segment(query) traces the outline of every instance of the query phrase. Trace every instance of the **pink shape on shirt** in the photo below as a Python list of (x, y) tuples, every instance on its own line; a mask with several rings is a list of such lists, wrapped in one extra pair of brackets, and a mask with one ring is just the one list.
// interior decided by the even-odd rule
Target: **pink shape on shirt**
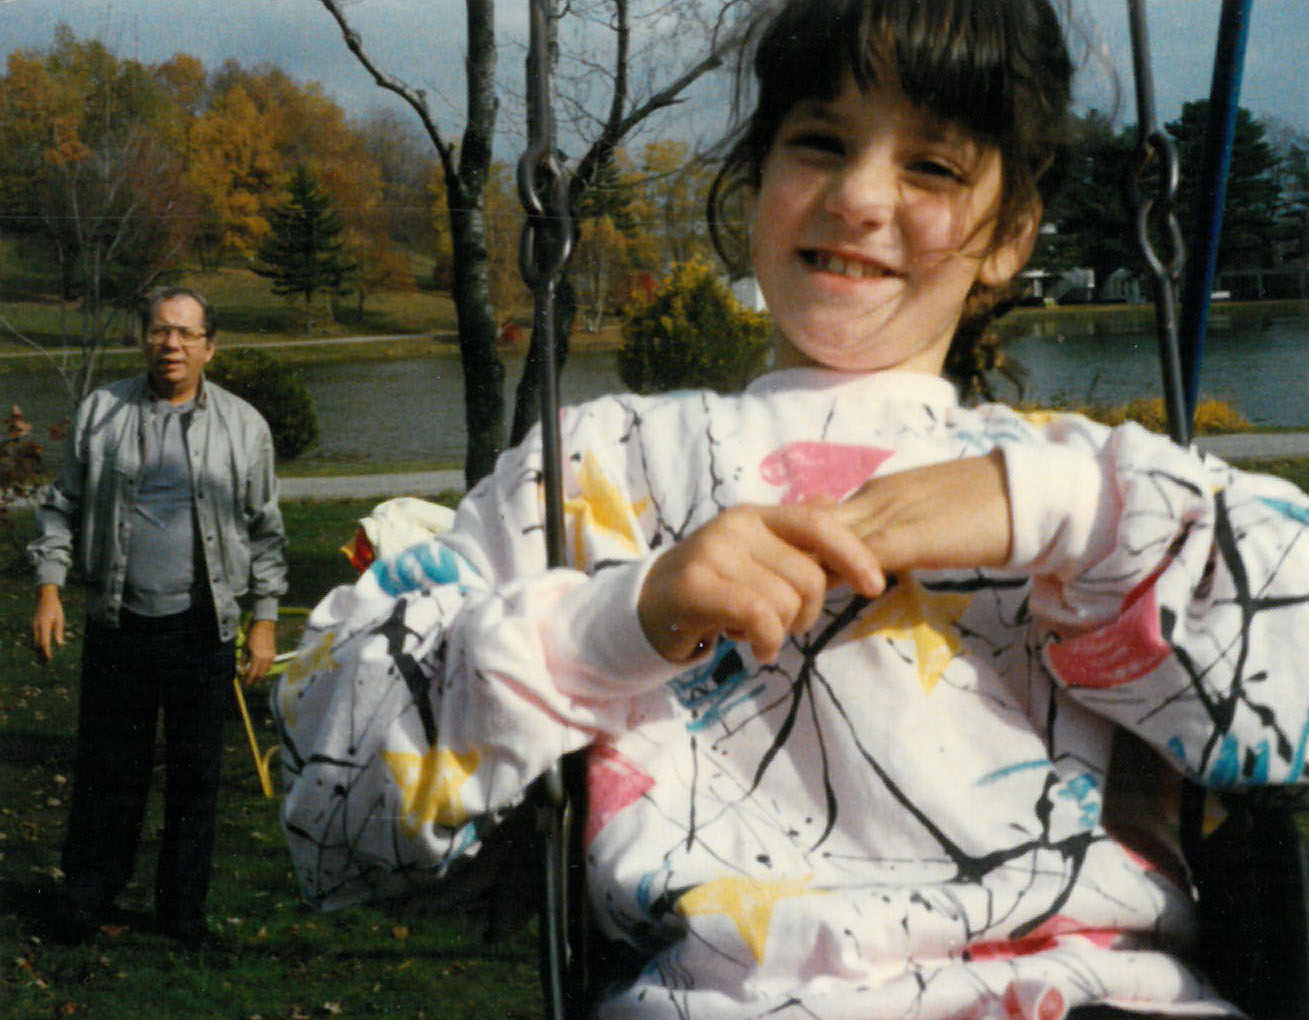
[(609, 744), (594, 744), (587, 755), (587, 794), (588, 806), (583, 843), (586, 847), (612, 818), (638, 799), (655, 784), (652, 777)]
[(1103, 689), (1111, 688), (1139, 679), (1152, 671), (1169, 656), (1171, 650), (1162, 635), (1153, 584), (1130, 593), (1124, 610), (1118, 617), (1099, 629), (1050, 645), (1048, 649), (1049, 665), (1060, 680), (1070, 686)]
[(838, 500), (848, 495), (864, 482), (892, 455), (893, 451), (879, 448), (822, 442), (792, 442), (784, 445), (765, 457), (760, 465), (761, 477), (769, 484), (788, 487), (780, 500), (781, 504), (792, 504), (820, 497)]
[(1088, 941), (1100, 948), (1110, 948), (1119, 936), (1118, 930), (1106, 928), (1089, 928), (1072, 918), (1064, 915), (1055, 915), (1021, 938), (979, 943), (967, 947), (966, 956), (970, 961), (995, 960), (1005, 960), (1047, 951), (1055, 948), (1063, 939), (1072, 936)]

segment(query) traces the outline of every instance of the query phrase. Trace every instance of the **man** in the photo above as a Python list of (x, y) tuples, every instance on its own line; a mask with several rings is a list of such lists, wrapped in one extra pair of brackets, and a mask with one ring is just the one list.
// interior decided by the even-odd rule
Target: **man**
[(43, 495), (37, 513), (38, 537), (27, 547), (38, 585), (32, 633), (37, 651), (46, 662), (64, 641), (65, 619), (59, 593), (75, 553), (86, 583), (87, 623), (83, 654), (74, 786), (63, 856), (65, 892), (53, 933), (67, 943), (92, 936), (131, 875), (153, 764), (156, 718), (163, 711), (166, 773), (164, 828), (154, 891), (159, 930), (191, 946), (213, 941), (203, 920), (215, 826), (223, 730), (236, 663), (234, 645), (241, 595), (254, 601), (242, 669), (246, 683), (265, 674), (273, 659), (277, 604), (286, 587), (285, 538), (276, 493), (271, 435), (264, 420), (250, 405), (203, 378), (215, 349), (215, 316), (205, 297), (183, 287), (154, 291), (141, 310), (145, 374), (99, 388), (81, 403), (67, 441), (58, 479)]

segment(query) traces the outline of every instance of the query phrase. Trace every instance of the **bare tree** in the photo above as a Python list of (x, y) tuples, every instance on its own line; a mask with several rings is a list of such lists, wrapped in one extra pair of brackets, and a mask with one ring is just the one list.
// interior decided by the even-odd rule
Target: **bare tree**
[[(722, 67), (728, 54), (738, 46), (743, 25), (762, 0), (568, 0), (560, 11), (577, 30), (564, 33), (558, 44), (559, 103), (575, 137), (590, 139), (571, 171), (570, 198), (574, 211), (611, 163), (618, 147), (665, 112), (683, 102), (689, 89), (706, 75)], [(537, 384), (544, 347), (543, 339), (533, 335), (517, 394), (510, 442), (519, 442), (540, 415)], [(575, 289), (566, 277), (558, 288), (558, 326), (554, 349), (564, 359), (576, 309)], [(687, 39), (695, 42), (687, 55)]]
[(483, 195), (489, 174), (498, 104), (495, 87), (496, 50), (493, 0), (466, 0), (466, 98), (464, 130), (459, 145), (439, 127), (422, 89), (414, 89), (378, 67), (364, 47), (362, 39), (349, 22), (339, 0), (319, 0), (339, 25), (347, 47), (379, 86), (396, 94), (414, 110), (437, 153), (445, 183), (453, 254), (452, 298), (455, 306), (465, 390), (465, 419), (467, 434), (465, 477), (469, 487), (491, 470), (504, 443), (504, 367), (494, 348), (496, 330), (489, 289)]
[[(655, 115), (679, 103), (696, 80), (722, 65), (744, 15), (761, 0), (572, 0), (556, 5), (558, 24), (576, 25), (558, 59), (569, 95), (562, 102), (578, 137), (584, 139), (582, 155), (573, 164), (570, 194), (574, 206), (620, 143)], [(378, 68), (346, 17), (341, 0), (319, 0), (340, 26), (347, 46), (378, 85), (398, 95), (417, 113), (440, 158), (447, 189), (454, 267), (453, 299), (456, 307), (467, 402), (468, 454), (464, 472), (470, 485), (491, 470), (503, 443), (505, 414), (503, 402), (504, 369), (494, 349), (495, 319), (489, 296), (483, 198), (498, 107), (495, 82), (494, 0), (464, 0), (467, 19), (465, 127), (461, 144), (456, 147), (438, 127), (423, 93)], [(512, 439), (517, 442), (536, 418), (536, 380), (544, 344), (533, 336), (516, 401)], [(562, 336), (566, 338), (572, 315), (567, 286), (561, 288)], [(683, 61), (674, 57), (687, 51), (688, 39), (696, 51)]]
[(58, 355), (49, 354), (74, 405), (94, 388), (100, 354), (116, 334), (130, 339), (132, 303), (181, 257), (190, 223), (185, 192), (173, 182), (180, 176), (162, 169), (175, 165), (175, 159), (144, 130), (133, 127), (117, 137), (106, 137), (95, 150), (84, 149), (69, 159), (51, 158), (41, 208), (46, 238), (61, 270), (65, 298), (80, 297), (80, 319), (77, 328), (64, 330), (65, 344)]

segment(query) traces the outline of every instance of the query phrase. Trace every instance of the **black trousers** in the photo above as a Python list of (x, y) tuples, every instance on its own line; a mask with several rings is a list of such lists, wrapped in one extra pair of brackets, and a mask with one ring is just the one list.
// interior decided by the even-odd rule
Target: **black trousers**
[(88, 622), (84, 645), (74, 783), (62, 864), (70, 905), (94, 918), (103, 915), (131, 876), (154, 765), (155, 735), (161, 708), (163, 713), (165, 758), (164, 827), (155, 883), (156, 916), (162, 930), (182, 934), (203, 927), (214, 837), (224, 721), (229, 708), (235, 664), (234, 643), (220, 641), (212, 608), (152, 619), (126, 614), (119, 629)]

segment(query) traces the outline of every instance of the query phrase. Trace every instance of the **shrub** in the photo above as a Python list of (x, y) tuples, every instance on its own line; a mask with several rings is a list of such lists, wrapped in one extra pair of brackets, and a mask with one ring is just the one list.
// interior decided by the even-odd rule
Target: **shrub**
[[(14, 404), (3, 421), (4, 429), (0, 436), (0, 533), (16, 547), (21, 549), (23, 542), (14, 524), (11, 512), (34, 499), (47, 474), (43, 457), (43, 446), (32, 436), (32, 426), (28, 423), (19, 406)], [(52, 441), (60, 441), (67, 427), (67, 419), (48, 430)]]
[(626, 387), (640, 394), (687, 388), (704, 388), (726, 393), (739, 390), (763, 369), (769, 350), (770, 319), (741, 306), (704, 260), (697, 259), (677, 265), (648, 302), (630, 305), (623, 311), (622, 335), (625, 342), (617, 357), (618, 374)]
[(206, 370), (206, 375), (220, 385), (251, 403), (268, 422), (277, 456), (281, 460), (293, 459), (313, 445), (318, 440), (318, 425), (312, 399), (307, 387), (297, 373), (265, 352), (252, 348), (235, 348), (218, 352)]
[[(1127, 404), (1114, 407), (1094, 407), (1083, 409), (1087, 416), (1110, 425), (1117, 425), (1129, 420), (1134, 421), (1153, 431), (1163, 433), (1167, 431), (1166, 417), (1162, 397), (1149, 398), (1137, 398)], [(1193, 432), (1198, 435), (1251, 431), (1252, 425), (1241, 413), (1227, 403), (1211, 398), (1202, 398), (1195, 408)]]

